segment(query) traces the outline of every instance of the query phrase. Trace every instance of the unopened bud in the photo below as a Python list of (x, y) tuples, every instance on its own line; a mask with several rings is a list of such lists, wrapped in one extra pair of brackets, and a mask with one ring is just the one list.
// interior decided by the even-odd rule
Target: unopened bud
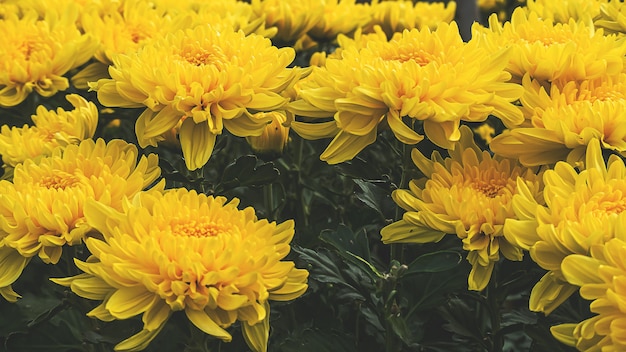
[(257, 136), (252, 136), (246, 137), (247, 141), (255, 153), (256, 153), (263, 159), (275, 159), (282, 155), (283, 150), (288, 141), (289, 127), (282, 126), (287, 120), (286, 113), (283, 111), (274, 111), (272, 112), (265, 112), (257, 113), (257, 117), (264, 118), (271, 117), (271, 122), (265, 128), (261, 135)]

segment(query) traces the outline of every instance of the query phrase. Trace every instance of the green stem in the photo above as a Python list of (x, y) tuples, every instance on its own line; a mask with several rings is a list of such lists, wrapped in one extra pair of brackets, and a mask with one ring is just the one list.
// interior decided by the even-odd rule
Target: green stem
[[(402, 157), (401, 176), (400, 182), (398, 185), (398, 189), (404, 189), (408, 188), (409, 178), (409, 171), (412, 167), (411, 150), (412, 147), (408, 145), (403, 143), (401, 151), (402, 149), (401, 159)], [(400, 243), (394, 243), (390, 245), (391, 254), (390, 252), (390, 259), (399, 261), (400, 263), (404, 263), (404, 252), (405, 245)], [(396, 222), (402, 218), (403, 213), (402, 209), (398, 206), (396, 206), (395, 218), (394, 219)]]
[(267, 217), (269, 221), (277, 221), (275, 211), (276, 208), (274, 194), (273, 183), (269, 183), (271, 184), (267, 184), (264, 188), (264, 198), (267, 211)]
[(491, 324), (492, 346), (491, 352), (501, 352), (503, 347), (503, 337), (500, 331), (501, 326), (500, 303), (498, 299), (498, 287), (496, 277), (496, 271), (497, 267), (494, 267), (494, 269), (488, 285), (487, 292), (487, 298), (491, 319)]

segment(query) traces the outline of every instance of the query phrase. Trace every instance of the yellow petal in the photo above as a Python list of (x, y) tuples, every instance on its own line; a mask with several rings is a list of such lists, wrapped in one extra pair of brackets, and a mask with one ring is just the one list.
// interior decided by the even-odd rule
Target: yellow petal
[(228, 332), (222, 328), (213, 320), (202, 310), (196, 310), (188, 308), (184, 310), (190, 321), (197, 327), (204, 332), (208, 334), (216, 337), (226, 342), (230, 342), (232, 340), (232, 336)]
[(402, 220), (400, 220), (384, 227), (381, 231), (382, 240), (384, 244), (395, 243), (427, 243), (438, 242), (445, 236), (445, 232), (438, 231), (426, 226), (421, 226)]
[(404, 123), (397, 110), (392, 110), (387, 113), (387, 121), (392, 131), (398, 140), (399, 140), (403, 143), (412, 145), (417, 143), (423, 140), (424, 136), (422, 136), (417, 133), (412, 129), (406, 125)]
[(206, 123), (195, 124), (192, 119), (187, 118), (183, 123), (179, 133), (180, 141), (186, 165), (189, 170), (195, 170), (205, 165), (208, 161), (212, 153), (216, 139), (216, 135), (210, 132)]
[(375, 142), (377, 132), (375, 128), (371, 132), (363, 136), (356, 136), (342, 131), (337, 134), (333, 140), (321, 155), (320, 159), (327, 162), (329, 164), (337, 164), (352, 159), (363, 149), (367, 146)]
[(264, 306), (266, 313), (265, 318), (261, 321), (255, 324), (251, 325), (247, 322), (242, 322), (242, 331), (244, 339), (246, 343), (251, 350), (255, 352), (267, 352), (267, 345), (269, 337), (269, 319), (270, 307), (268, 301), (264, 302)]
[(298, 135), (305, 139), (310, 140), (315, 140), (325, 138), (330, 138), (336, 136), (340, 130), (337, 126), (335, 121), (324, 122), (320, 123), (307, 123), (295, 121), (290, 124), (290, 126)]
[(153, 330), (143, 330), (127, 339), (121, 342), (114, 347), (114, 351), (141, 351), (147, 348), (149, 344), (158, 334), (162, 328), (166, 324), (163, 324), (159, 329)]
[(5, 287), (10, 285), (18, 279), (26, 265), (28, 264), (31, 258), (22, 256), (19, 252), (12, 248), (8, 247), (0, 247), (0, 287)]
[(128, 287), (120, 288), (111, 295), (106, 303), (106, 308), (110, 313), (118, 319), (126, 319), (141, 314), (150, 308), (158, 298), (154, 293), (147, 291), (145, 287), (141, 286), (137, 286), (133, 287)]
[(577, 339), (574, 336), (574, 332), (578, 324), (569, 323), (567, 324), (562, 324), (550, 327), (550, 330), (553, 336), (560, 342), (564, 344), (572, 347), (576, 346)]

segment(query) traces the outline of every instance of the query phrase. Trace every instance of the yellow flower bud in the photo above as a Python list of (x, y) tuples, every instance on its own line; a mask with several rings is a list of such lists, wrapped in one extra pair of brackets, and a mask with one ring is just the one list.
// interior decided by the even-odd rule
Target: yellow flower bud
[(281, 155), (284, 147), (288, 143), (289, 128), (283, 125), (287, 120), (286, 112), (282, 111), (275, 111), (271, 112), (262, 112), (255, 114), (255, 117), (263, 119), (264, 118), (271, 118), (271, 122), (266, 126), (261, 135), (246, 137), (247, 142), (249, 143), (254, 152), (264, 159), (275, 159)]

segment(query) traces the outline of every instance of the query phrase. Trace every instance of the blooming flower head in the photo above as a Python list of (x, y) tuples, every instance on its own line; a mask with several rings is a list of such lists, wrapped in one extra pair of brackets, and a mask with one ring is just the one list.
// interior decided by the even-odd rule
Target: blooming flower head
[(162, 136), (180, 123), (179, 137), (186, 164), (189, 169), (196, 169), (206, 164), (212, 152), (216, 137), (225, 128), (233, 134), (242, 137), (261, 134), (270, 119), (260, 119), (253, 116), (254, 112), (275, 110), (286, 104), (289, 99), (279, 94), (299, 78), (300, 70), (285, 68), (293, 61), (295, 53), (291, 48), (275, 48), (269, 39), (253, 34), (247, 36), (241, 31), (235, 32), (231, 29), (216, 29), (208, 25), (204, 25), (170, 34), (163, 38), (156, 38), (145, 45), (142, 50), (131, 54), (119, 54), (113, 58), (114, 64), (108, 69), (112, 79), (101, 79), (91, 87), (98, 91), (98, 99), (104, 106), (121, 107), (147, 107), (136, 122), (135, 130), (140, 146), (156, 145)]
[(602, 244), (622, 234), (626, 218), (626, 169), (623, 160), (614, 154), (605, 165), (598, 140), (592, 140), (587, 147), (584, 170), (578, 173), (572, 165), (565, 162), (558, 162), (553, 170), (547, 170), (543, 176), (545, 187), (543, 191), (544, 205), (540, 204), (524, 184), (518, 184), (518, 191), (513, 200), (513, 208), (518, 219), (510, 219), (505, 222), (504, 237), (510, 242), (529, 251), (533, 260), (549, 272), (532, 288), (529, 305), (531, 310), (549, 314), (572, 294), (576, 290), (576, 286), (570, 284), (563, 275), (562, 266), (563, 259), (572, 254), (588, 255), (591, 247), (595, 244)]
[(103, 302), (87, 315), (106, 321), (129, 318), (141, 314), (144, 326), (142, 331), (117, 345), (115, 350), (135, 350), (145, 348), (161, 329), (173, 311), (184, 311), (189, 320), (203, 332), (229, 342), (232, 336), (224, 329), (240, 320), (244, 337), (253, 351), (265, 351), (269, 332), (269, 300), (287, 301), (296, 298), (306, 292), (308, 271), (294, 268), (294, 262), (282, 261), (290, 250), (289, 244), (294, 234), (294, 224), (292, 220), (279, 224), (257, 219), (253, 208), (237, 209), (238, 199), (227, 202), (226, 198), (208, 196), (183, 189), (175, 189), (163, 193), (143, 193), (127, 204), (123, 213), (97, 202), (89, 202), (85, 211), (87, 219), (104, 237), (104, 241), (94, 238), (86, 238), (86, 244), (93, 255), (85, 263), (76, 259), (76, 264), (85, 273), (69, 278), (52, 280), (72, 289), (77, 295)]
[(323, 67), (314, 67), (310, 76), (296, 85), (300, 97), (286, 107), (296, 115), (320, 119), (333, 117), (334, 121), (292, 124), (293, 129), (304, 138), (322, 138), (334, 136), (333, 140), (321, 156), (322, 160), (332, 164), (350, 160), (366, 146), (375, 141), (379, 124), (388, 125), (398, 140), (406, 144), (414, 144), (424, 138), (406, 124), (422, 120), (426, 136), (437, 145), (448, 148), (461, 137), (458, 128), (461, 121), (483, 121), (491, 114), (500, 117), (508, 127), (523, 123), (522, 112), (511, 103), (521, 97), (522, 89), (518, 84), (508, 83), (511, 75), (503, 70), (508, 61), (506, 51), (489, 52), (475, 42), (464, 43), (454, 22), (450, 25), (443, 23), (433, 32), (429, 28), (409, 30), (396, 34), (389, 42), (382, 31), (355, 39), (354, 41), (340, 39), (341, 53), (327, 57)]
[(581, 351), (621, 351), (626, 350), (626, 307), (624, 303), (626, 299), (626, 239), (624, 235), (624, 228), (622, 225), (618, 234), (622, 238), (613, 238), (603, 245), (595, 245), (590, 248), (590, 256), (576, 254), (566, 257), (561, 264), (563, 274), (569, 283), (580, 287), (580, 294), (583, 298), (591, 301), (590, 310), (596, 315), (577, 324), (562, 324), (551, 328), (553, 335), (559, 340)]
[(35, 11), (27, 11), (20, 17), (16, 14), (9, 14), (3, 19), (0, 28), (0, 106), (7, 107), (17, 105), (26, 99), (29, 94), (34, 91), (43, 96), (48, 97), (69, 88), (69, 80), (63, 76), (70, 70), (81, 65), (91, 58), (98, 44), (88, 35), (83, 35), (76, 26), (77, 12), (68, 10), (61, 13), (49, 12), (42, 20)]
[(516, 192), (516, 182), (526, 185), (529, 196), (536, 197), (540, 192), (540, 177), (530, 169), (523, 167), (512, 160), (492, 158), (487, 151), (482, 151), (474, 144), (472, 131), (466, 126), (461, 126), (461, 139), (450, 153), (450, 158), (443, 159), (437, 151), (433, 153), (432, 159), (428, 159), (415, 148), (411, 156), (415, 164), (424, 174), (427, 180), (412, 180), (409, 185), (409, 190), (395, 190), (392, 195), (395, 202), (406, 211), (402, 219), (385, 227), (381, 231), (383, 243), (418, 243), (437, 242), (447, 234), (455, 234), (462, 240), (464, 249), (470, 252), (466, 258), (473, 265), (468, 280), (470, 290), (482, 290), (487, 286), (495, 263), (500, 259), (500, 254), (510, 260), (522, 260), (522, 251), (503, 237), (503, 227), (506, 219), (515, 217), (511, 201)]
[(93, 137), (98, 123), (98, 111), (95, 105), (76, 94), (70, 94), (65, 97), (76, 109), (70, 111), (66, 111), (59, 107), (56, 111), (47, 109), (43, 106), (39, 106), (32, 118), (34, 126), (26, 125), (20, 128), (16, 127), (10, 128), (4, 124), (0, 131), (0, 151), (4, 164), (13, 167), (27, 160), (43, 155), (50, 155), (53, 149), (59, 145), (76, 144), (83, 140)]
[(376, 26), (380, 26), (389, 38), (396, 32), (402, 32), (406, 29), (421, 29), (428, 28), (432, 30), (436, 29), (440, 23), (449, 23), (454, 19), (456, 10), (456, 1), (451, 1), (446, 4), (443, 2), (432, 2), (420, 1), (414, 2), (410, 0), (384, 1), (378, 1), (374, 0), (371, 6), (371, 20), (365, 27), (364, 32), (371, 32)]
[(278, 31), (274, 39), (286, 43), (293, 43), (304, 35), (324, 18), (324, 7), (320, 0), (294, 0), (290, 1), (276, 0), (252, 0), (251, 4), (254, 12), (259, 17), (265, 17), (265, 22), (267, 27), (277, 27)]
[(512, 51), (507, 69), (519, 82), (527, 72), (532, 78), (547, 82), (551, 82), (558, 79), (569, 80), (577, 80), (592, 79), (602, 76), (619, 74), (623, 70), (624, 56), (626, 52), (626, 42), (620, 40), (614, 35), (605, 36), (602, 30), (594, 30), (593, 26), (580, 22), (576, 22), (572, 19), (567, 23), (559, 23), (555, 24), (549, 19), (541, 19), (536, 12), (527, 13), (523, 8), (517, 8), (512, 15), (511, 21), (503, 24), (498, 21), (497, 15), (493, 14), (489, 17), (489, 28), (473, 27), (472, 37), (478, 39), (491, 50), (496, 50), (503, 47), (510, 47)]
[(37, 255), (46, 263), (56, 264), (61, 256), (63, 245), (78, 245), (92, 226), (85, 220), (84, 205), (88, 199), (122, 210), (122, 198), (133, 196), (150, 185), (160, 174), (157, 156), (152, 154), (137, 161), (138, 152), (136, 147), (121, 140), (113, 140), (107, 144), (101, 138), (96, 141), (89, 139), (78, 144), (55, 148), (51, 155), (35, 160), (28, 159), (15, 167), (13, 181), (0, 180), (0, 256), (3, 268), (0, 278), (0, 292), (12, 291), (10, 286), (19, 276), (30, 259)]
[(622, 1), (616, 0), (609, 0), (607, 4), (602, 4), (600, 7), (600, 12), (599, 16), (595, 18), (594, 25), (599, 28), (603, 28), (606, 33), (616, 33), (621, 35), (626, 34), (626, 7)]
[(190, 20), (189, 16), (174, 16), (167, 14), (165, 8), (155, 7), (151, 3), (140, 0), (125, 0), (122, 7), (103, 12), (101, 7), (89, 6), (81, 16), (81, 23), (85, 32), (92, 35), (99, 45), (94, 57), (98, 61), (91, 64), (72, 77), (72, 84), (81, 89), (88, 89), (88, 82), (107, 77), (107, 67), (113, 63), (112, 57), (120, 53), (131, 53), (136, 51), (152, 38), (164, 36), (168, 33), (184, 28)]
[(492, 151), (505, 157), (518, 158), (524, 165), (547, 165), (562, 160), (575, 164), (583, 161), (587, 144), (592, 140), (599, 139), (603, 149), (609, 149), (626, 156), (626, 74), (622, 73), (616, 76), (602, 77), (592, 80), (561, 82), (553, 82), (549, 89), (550, 93), (536, 80), (532, 80), (526, 75), (523, 80), (524, 93), (521, 99), (527, 123), (503, 133), (495, 138), (490, 145)]
[(350, 35), (357, 29), (365, 25), (371, 18), (370, 8), (369, 4), (356, 3), (356, 0), (321, 0), (324, 7), (324, 13), (322, 19), (316, 23), (308, 32), (308, 35), (317, 40), (324, 41), (334, 40), (340, 34)]
[(600, 6), (609, 2), (609, 0), (563, 0), (559, 1), (541, 0), (528, 0), (526, 4), (528, 11), (537, 13), (539, 17), (545, 20), (551, 20), (556, 23), (568, 23), (570, 19), (577, 21), (588, 21), (593, 19), (600, 15)]

